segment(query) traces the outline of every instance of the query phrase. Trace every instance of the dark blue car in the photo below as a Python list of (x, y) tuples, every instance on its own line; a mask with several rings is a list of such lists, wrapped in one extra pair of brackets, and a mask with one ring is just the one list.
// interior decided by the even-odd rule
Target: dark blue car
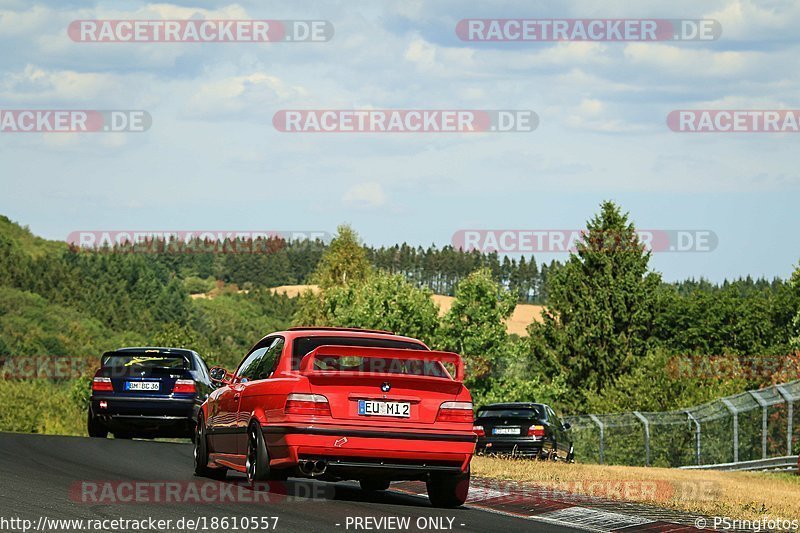
[(88, 432), (91, 437), (106, 438), (109, 432), (116, 438), (192, 437), (199, 408), (214, 388), (206, 364), (198, 354), (192, 350), (172, 348), (141, 347), (137, 348), (124, 348), (102, 354), (101, 367), (94, 375), (88, 415)]

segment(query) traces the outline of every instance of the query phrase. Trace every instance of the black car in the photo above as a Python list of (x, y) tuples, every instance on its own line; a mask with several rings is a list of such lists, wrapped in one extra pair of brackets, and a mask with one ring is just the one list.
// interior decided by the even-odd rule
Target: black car
[(103, 354), (100, 367), (93, 379), (88, 418), (88, 432), (91, 437), (105, 438), (110, 431), (116, 438), (193, 437), (199, 408), (214, 388), (206, 364), (198, 354), (192, 350), (172, 348), (139, 347), (135, 348), (123, 348)]
[(539, 403), (498, 403), (488, 405), (479, 409), (476, 416), (474, 430), (478, 436), (477, 445), (478, 453), (510, 454), (527, 457), (570, 461), (574, 458), (573, 442), (568, 430), (570, 426), (562, 421), (548, 405)]

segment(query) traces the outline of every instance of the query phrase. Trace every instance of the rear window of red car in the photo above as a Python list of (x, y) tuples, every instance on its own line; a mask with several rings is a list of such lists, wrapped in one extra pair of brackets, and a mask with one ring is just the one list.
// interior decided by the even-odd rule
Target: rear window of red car
[(387, 339), (356, 337), (308, 336), (310, 337), (298, 337), (294, 339), (292, 351), (292, 370), (299, 370), (303, 357), (316, 348), (323, 345), (377, 347), (382, 348), (393, 348), (417, 350), (425, 350), (425, 346), (415, 343), (406, 341)]
[(396, 374), (449, 378), (442, 363), (438, 361), (429, 361), (411, 360), (399, 358), (369, 358), (356, 356), (338, 357), (332, 357), (318, 356), (315, 361), (314, 367), (316, 371), (377, 373)]

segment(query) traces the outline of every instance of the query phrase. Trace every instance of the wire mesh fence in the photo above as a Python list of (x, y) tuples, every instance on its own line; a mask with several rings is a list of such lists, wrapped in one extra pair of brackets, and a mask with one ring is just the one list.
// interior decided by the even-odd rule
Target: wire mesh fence
[(696, 464), (715, 464), (800, 454), (800, 380), (742, 393), (683, 410), (664, 412), (638, 412), (573, 416), (565, 419), (571, 424), (576, 460), (604, 464), (675, 467)]

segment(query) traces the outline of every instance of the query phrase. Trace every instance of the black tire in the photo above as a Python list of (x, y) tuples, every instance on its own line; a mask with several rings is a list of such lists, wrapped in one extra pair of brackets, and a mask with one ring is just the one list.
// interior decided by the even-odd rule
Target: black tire
[(89, 437), (96, 438), (107, 438), (108, 434), (108, 429), (95, 417), (90, 409), (88, 412), (87, 423), (87, 429)]
[(390, 485), (390, 480), (367, 478), (369, 479), (363, 479), (359, 481), (360, 486), (363, 491), (371, 491), (369, 492), (387, 490)]
[(429, 479), (426, 483), (428, 496), (432, 506), (439, 508), (455, 508), (464, 504), (468, 496), (470, 479), (470, 473), (469, 469), (465, 473), (453, 474), (431, 474)]
[(551, 441), (552, 446), (545, 458), (546, 460), (551, 461), (557, 461), (558, 459), (558, 451), (557, 442), (555, 441)]
[(266, 446), (260, 426), (256, 423), (252, 423), (248, 426), (247, 435), (247, 447), (246, 466), (247, 478), (250, 483), (262, 482), (271, 479), (270, 473), (269, 458)]
[(194, 451), (193, 455), (194, 463), (194, 474), (197, 476), (220, 480), (225, 479), (227, 472), (227, 468), (212, 468), (208, 467), (209, 455), (207, 438), (204, 420), (199, 416), (196, 428), (194, 443)]
[(550, 452), (543, 449), (540, 449), (536, 457), (537, 460), (542, 461), (548, 460), (550, 456)]

